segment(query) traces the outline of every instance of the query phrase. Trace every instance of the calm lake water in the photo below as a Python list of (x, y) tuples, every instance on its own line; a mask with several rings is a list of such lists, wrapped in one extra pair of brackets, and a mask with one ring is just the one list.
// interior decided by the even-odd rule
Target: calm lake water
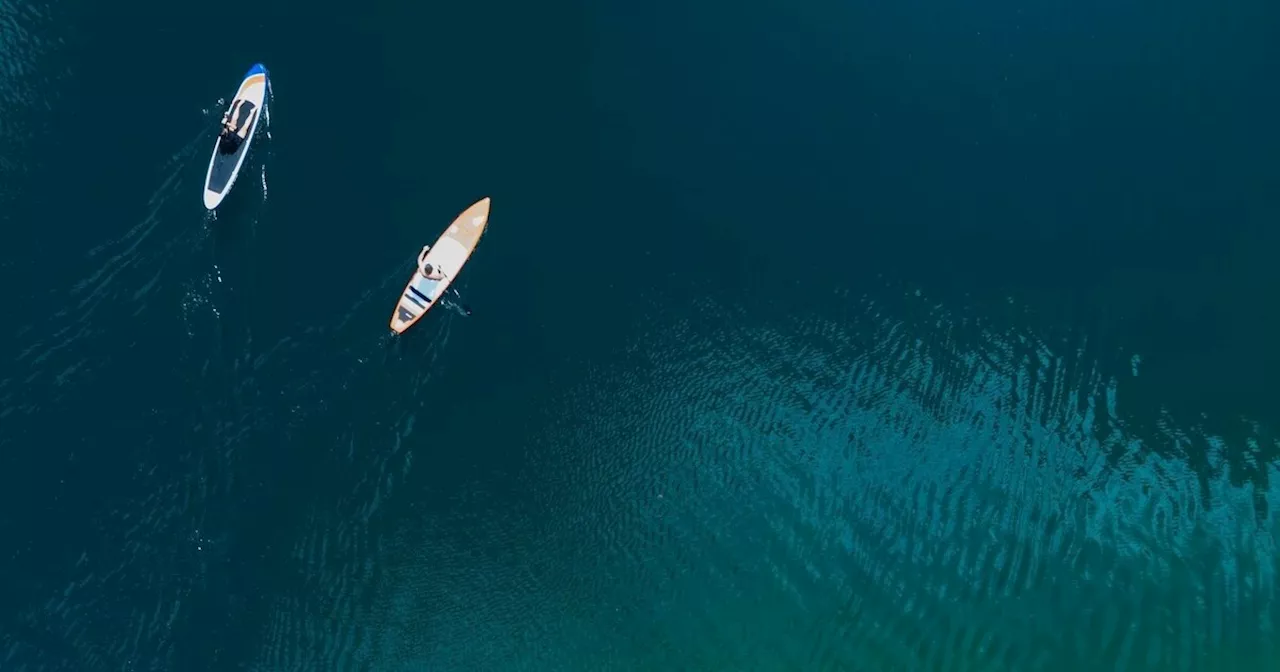
[[(1277, 667), (1278, 342), (1280, 133), (1277, 129), (1280, 6), (1260, 0), (1092, 3), (675, 3), (568, 5), (260, 2), (249, 8), (17, 0), (0, 4), (0, 275), (5, 291), (0, 370), (0, 671), (612, 670), (1259, 670)], [(386, 325), (418, 250), (482, 196), (494, 199), (489, 229), (457, 284), (472, 316), (439, 308), (399, 340)], [(272, 71), (271, 113), (229, 198), (211, 215), (199, 201), (218, 116), (247, 68), (260, 60)]]

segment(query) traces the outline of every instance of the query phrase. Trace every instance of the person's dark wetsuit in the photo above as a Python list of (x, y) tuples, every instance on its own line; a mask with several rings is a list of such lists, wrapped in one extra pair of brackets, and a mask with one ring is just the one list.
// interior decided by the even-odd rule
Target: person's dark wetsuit
[(225, 126), (220, 134), (219, 149), (220, 153), (229, 155), (235, 153), (245, 140), (237, 133), (248, 120), (255, 106), (251, 101), (241, 99), (231, 112), (238, 116), (229, 127)]
[(229, 130), (224, 128), (219, 137), (219, 142), (218, 147), (221, 154), (227, 155), (234, 154), (239, 148), (243, 141), (239, 135)]

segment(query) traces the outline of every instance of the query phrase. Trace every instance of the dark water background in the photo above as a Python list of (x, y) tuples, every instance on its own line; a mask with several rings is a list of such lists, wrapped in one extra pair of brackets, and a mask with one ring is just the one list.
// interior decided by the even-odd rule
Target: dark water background
[[(211, 4), (0, 3), (0, 280), (5, 288), (0, 388), (0, 670), (1260, 670), (1277, 666), (1277, 353), (1279, 115), (1280, 6), (1262, 2), (1107, 2), (597, 3), (582, 5), (259, 2), (238, 13)], [(473, 200), (493, 197), (491, 226), (459, 283), (474, 316), (437, 311), (396, 344), (385, 326), (416, 252)], [(271, 120), (217, 217), (205, 214), (198, 197), (221, 103), (256, 60), (272, 70)]]

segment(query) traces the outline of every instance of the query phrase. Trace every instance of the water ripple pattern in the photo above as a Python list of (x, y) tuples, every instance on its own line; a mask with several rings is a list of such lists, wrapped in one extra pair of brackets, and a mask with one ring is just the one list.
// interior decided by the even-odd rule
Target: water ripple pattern
[[(660, 324), (632, 348), (632, 368), (602, 368), (566, 397), (553, 399), (553, 432), (530, 446), (542, 512), (557, 521), (540, 548), (576, 548), (540, 580), (573, 595), (603, 669), (1152, 670), (1236, 669), (1271, 655), (1276, 608), (1275, 492), (1232, 485), (1224, 439), (1170, 426), (1152, 437), (1131, 434), (1117, 409), (1116, 379), (1092, 362), (1087, 342), (1052, 346), (1031, 334), (985, 327), (934, 306), (911, 322), (868, 298), (841, 320), (805, 318), (741, 329), (742, 314), (706, 301), (697, 317)], [(1195, 443), (1207, 449), (1209, 469), (1196, 472), (1182, 455), (1152, 449)], [(522, 598), (485, 589), (457, 600), (468, 609)], [(464, 622), (494, 641), (514, 636), (473, 612)], [(489, 665), (521, 667), (510, 660), (485, 659)], [(526, 640), (523, 657), (542, 647)], [(1274, 484), (1276, 466), (1262, 465)]]
[[(453, 318), (423, 325), (422, 338), (436, 346), (429, 350), (398, 349), (380, 335), (366, 338), (363, 348), (334, 353), (330, 345), (345, 332), (368, 333), (366, 317), (383, 313), (407, 269), (399, 264), (340, 314), (338, 325), (259, 345), (217, 307), (224, 298), (213, 275), (198, 277), (194, 296), (202, 297), (183, 313), (188, 340), (182, 370), (200, 372), (186, 381), (200, 405), (146, 413), (147, 436), (185, 436), (182, 446), (146, 442), (112, 464), (132, 464), (124, 481), (135, 496), (117, 498), (91, 517), (92, 534), (74, 536), (68, 543), (97, 542), (78, 550), (66, 586), (34, 586), (45, 597), (27, 603), (17, 618), (0, 627), (0, 659), (16, 670), (153, 669), (241, 669), (246, 660), (266, 659), (258, 669), (343, 669), (361, 653), (361, 639), (372, 631), (362, 609), (382, 548), (370, 526), (415, 464), (403, 440), (410, 436), (441, 348), (448, 346)], [(261, 559), (242, 555), (241, 548), (270, 548), (260, 535), (280, 536), (280, 530), (262, 528), (262, 510), (283, 505), (298, 527), (282, 540), (295, 546), (278, 560), (297, 572), (298, 586), (245, 584), (234, 568)], [(379, 367), (406, 360), (414, 371), (373, 418), (356, 410), (355, 401), (369, 395), (378, 382)], [(311, 446), (321, 443), (343, 449), (317, 452), (309, 468), (287, 463), (284, 452), (255, 450), (260, 444)], [(279, 484), (300, 473), (310, 474), (314, 486), (295, 501), (280, 498)], [(142, 241), (137, 261), (143, 268), (164, 265), (150, 254), (177, 242)], [(247, 635), (244, 623), (262, 627), (260, 639)], [(283, 389), (259, 381), (291, 380)], [(127, 296), (107, 294), (102, 301), (130, 300)], [(336, 425), (323, 421), (332, 412), (342, 419)], [(310, 374), (297, 371), (301, 362), (311, 362)], [(322, 436), (336, 426), (339, 436)]]
[(45, 39), (52, 32), (50, 28), (60, 18), (57, 3), (7, 2), (0, 6), (0, 101), (6, 112), (4, 124), (0, 125), (0, 170), (7, 178), (26, 171), (31, 166), (12, 158), (27, 155), (26, 148), (33, 140), (49, 132), (45, 115), (57, 102), (56, 88), (50, 84), (62, 75), (60, 70), (48, 66), (62, 46), (59, 39)]

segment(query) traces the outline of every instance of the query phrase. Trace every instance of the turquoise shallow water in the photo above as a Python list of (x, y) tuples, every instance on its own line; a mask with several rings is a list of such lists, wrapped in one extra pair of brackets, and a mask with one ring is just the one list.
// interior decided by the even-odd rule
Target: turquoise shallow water
[[(1277, 96), (1265, 85), (1279, 15), (1265, 5), (997, 5), (965, 9), (920, 1), (901, 5), (687, 4), (564, 6), (257, 5), (234, 37), (205, 10), (169, 5), (0, 5), (0, 277), (8, 291), (0, 339), (0, 582), (0, 670), (1260, 670), (1276, 664), (1276, 490), (1274, 266)], [(459, 284), (472, 317), (437, 310), (404, 339), (389, 339), (385, 325), (418, 249), (470, 202), (493, 197), (491, 226)], [(197, 200), (221, 102), (256, 60), (272, 69), (271, 117), (227, 203), (210, 216)], [(342, 82), (375, 99), (363, 124), (346, 127), (333, 112), (348, 102)]]

